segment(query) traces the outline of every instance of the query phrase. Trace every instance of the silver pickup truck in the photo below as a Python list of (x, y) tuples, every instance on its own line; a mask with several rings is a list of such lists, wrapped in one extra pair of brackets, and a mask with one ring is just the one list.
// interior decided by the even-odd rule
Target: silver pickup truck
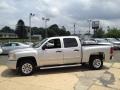
[(82, 46), (79, 38), (75, 36), (64, 36), (62, 37), (53, 37), (45, 39), (36, 45), (35, 44), (33, 48), (22, 49), (11, 51), (9, 54), (9, 58), (7, 64), (9, 68), (18, 70), (22, 75), (28, 75), (32, 74), (35, 70), (36, 67), (41, 67), (39, 68), (46, 66), (44, 67), (50, 66), (48, 67), (59, 66), (66, 65), (81, 64), (85, 64), (85, 63), (89, 64), (90, 68), (95, 69), (101, 69), (103, 65), (103, 61), (105, 60), (109, 60), (112, 58), (113, 50), (111, 47), (112, 46), (98, 46), (100, 45), (92, 46)]

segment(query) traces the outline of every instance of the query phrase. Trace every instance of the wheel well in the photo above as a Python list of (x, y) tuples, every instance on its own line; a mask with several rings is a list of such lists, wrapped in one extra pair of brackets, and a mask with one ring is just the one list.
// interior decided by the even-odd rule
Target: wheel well
[(37, 63), (35, 58), (31, 56), (27, 57), (22, 57), (18, 59), (16, 67), (19, 67), (20, 63), (25, 60), (30, 61), (32, 61), (35, 66), (37, 66)]
[(105, 54), (101, 52), (99, 52), (95, 54), (91, 54), (89, 60), (90, 60), (95, 57), (97, 57), (101, 59), (102, 60), (106, 59), (105, 58)]

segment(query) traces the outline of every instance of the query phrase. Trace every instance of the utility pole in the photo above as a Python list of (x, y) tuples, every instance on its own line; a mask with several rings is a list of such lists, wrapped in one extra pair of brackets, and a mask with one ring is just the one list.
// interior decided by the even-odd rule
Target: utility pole
[(76, 24), (74, 23), (73, 27), (74, 25), (74, 36), (76, 33)]
[(31, 43), (31, 17), (35, 16), (35, 14), (31, 13), (29, 15), (29, 40)]
[(79, 32), (79, 39), (80, 37), (80, 30)]
[(51, 19), (43, 17), (42, 16), (42, 20), (45, 21), (45, 30), (46, 30), (45, 35), (46, 39), (48, 37), (47, 26), (47, 22)]
[(88, 18), (89, 28), (89, 32), (88, 30), (89, 36), (90, 39), (90, 34), (91, 22), (93, 20), (89, 19)]

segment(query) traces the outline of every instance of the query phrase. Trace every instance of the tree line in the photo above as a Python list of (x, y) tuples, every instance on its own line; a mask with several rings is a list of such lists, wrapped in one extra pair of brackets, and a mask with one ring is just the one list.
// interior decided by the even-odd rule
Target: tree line
[(93, 36), (93, 37), (98, 38), (120, 38), (120, 29), (116, 28), (109, 28), (107, 29), (107, 33), (105, 33), (105, 32), (102, 28), (98, 28), (100, 29), (96, 30)]
[[(41, 28), (37, 27), (31, 27), (31, 35), (41, 35), (43, 39), (44, 37), (45, 39), (45, 33), (47, 28), (47, 31), (48, 37), (59, 36), (69, 36), (70, 34), (70, 32), (66, 30), (66, 29), (63, 25), (61, 28), (56, 24), (54, 24), (52, 25), (45, 29), (46, 28), (39, 27)], [(8, 26), (3, 27), (0, 31), (0, 32), (5, 33), (16, 33), (19, 39), (20, 38), (28, 38), (28, 34), (30, 31), (30, 27), (29, 26), (25, 26), (25, 25), (24, 21), (20, 19), (20, 21), (19, 19), (16, 25), (16, 28), (14, 29), (12, 29)]]
[[(4, 33), (15, 33), (17, 34), (19, 38), (28, 38), (28, 34), (29, 30), (30, 30), (28, 26), (25, 26), (25, 25), (24, 21), (20, 19), (21, 20), (17, 20), (19, 21), (17, 22), (15, 30), (10, 28), (11, 27), (7, 26), (3, 27), (0, 31), (1, 34), (1, 32)], [(101, 28), (100, 28), (96, 30), (93, 36), (93, 37), (98, 38), (104, 38), (108, 37), (109, 38), (120, 38), (120, 29), (116, 28), (109, 28), (107, 29), (107, 33), (104, 32), (106, 31)], [(68, 36), (72, 34), (68, 31), (67, 31), (65, 27), (63, 25), (61, 28), (56, 24), (54, 24), (50, 26), (47, 28), (48, 37), (59, 36)], [(46, 29), (41, 27), (31, 27), (31, 35), (41, 35), (43, 39), (44, 37), (45, 39), (45, 35)]]

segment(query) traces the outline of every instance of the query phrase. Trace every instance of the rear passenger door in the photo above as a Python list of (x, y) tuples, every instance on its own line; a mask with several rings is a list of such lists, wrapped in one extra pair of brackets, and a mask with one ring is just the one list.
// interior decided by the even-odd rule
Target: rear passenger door
[(80, 63), (81, 59), (81, 50), (80, 46), (79, 46), (77, 41), (76, 38), (63, 38), (64, 48), (63, 47), (64, 57), (64, 64), (69, 64), (76, 63)]

